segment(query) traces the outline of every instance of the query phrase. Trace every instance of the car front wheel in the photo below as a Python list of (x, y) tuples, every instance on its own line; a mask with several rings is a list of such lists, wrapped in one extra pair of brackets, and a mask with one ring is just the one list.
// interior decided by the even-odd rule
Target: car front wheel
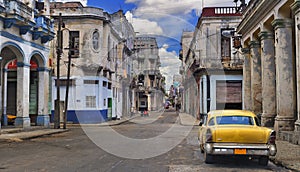
[(206, 153), (208, 152), (204, 151), (204, 162), (208, 164), (214, 163), (213, 162), (213, 155), (208, 154)]
[(268, 164), (269, 158), (268, 156), (261, 156), (259, 159), (259, 164), (265, 166), (269, 165)]

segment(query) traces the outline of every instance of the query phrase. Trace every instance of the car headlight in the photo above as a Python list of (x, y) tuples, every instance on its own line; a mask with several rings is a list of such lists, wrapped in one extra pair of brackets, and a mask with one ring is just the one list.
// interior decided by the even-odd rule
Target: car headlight
[(213, 144), (207, 143), (205, 145), (205, 149), (207, 153), (212, 153), (213, 148), (212, 145)]
[(277, 152), (277, 150), (276, 145), (270, 145), (269, 148), (269, 153), (271, 156), (275, 156)]

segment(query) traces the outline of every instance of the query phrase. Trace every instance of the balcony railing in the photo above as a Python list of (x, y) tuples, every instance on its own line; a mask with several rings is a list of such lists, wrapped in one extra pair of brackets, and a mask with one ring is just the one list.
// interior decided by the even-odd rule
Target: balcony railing
[(237, 12), (237, 11), (236, 7), (208, 7), (204, 8), (202, 13), (201, 16), (202, 17), (206, 17), (223, 16), (241, 16), (241, 14)]
[(17, 15), (25, 19), (32, 20), (33, 18), (33, 9), (22, 2), (18, 0), (5, 0), (4, 2), (6, 10), (7, 15)]
[(45, 43), (53, 39), (55, 34), (54, 32), (54, 28), (53, 23), (48, 17), (42, 15), (40, 16), (36, 16), (35, 19), (36, 25), (34, 26), (33, 33), (33, 40), (37, 40), (37, 39), (41, 38), (41, 42), (44, 43)]
[(242, 69), (244, 61), (243, 59), (229, 59), (225, 61), (220, 59), (200, 59), (199, 67), (201, 68), (210, 69)]

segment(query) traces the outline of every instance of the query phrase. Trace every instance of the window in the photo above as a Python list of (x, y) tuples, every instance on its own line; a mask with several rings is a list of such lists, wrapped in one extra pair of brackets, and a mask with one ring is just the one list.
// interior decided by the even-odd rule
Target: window
[(94, 50), (98, 50), (99, 48), (99, 39), (100, 35), (98, 31), (99, 30), (95, 30), (92, 35), (92, 39), (93, 47)]
[(79, 56), (79, 48), (80, 42), (79, 31), (71, 31), (69, 32), (70, 36), (69, 34), (70, 46), (70, 54), (72, 58), (78, 58)]
[(106, 99), (104, 99), (103, 102), (103, 106), (106, 106)]
[(215, 120), (217, 120), (217, 124), (220, 125), (254, 125), (254, 121), (252, 117), (248, 116), (220, 116)]
[(89, 108), (96, 108), (96, 96), (86, 96), (86, 107)]
[(231, 39), (233, 35), (232, 34), (234, 30), (232, 29), (221, 29), (221, 54), (222, 60), (230, 60), (231, 54)]
[[(67, 86), (67, 84), (68, 80), (66, 79), (61, 79), (59, 80), (60, 82), (59, 81), (60, 86)], [(75, 86), (75, 80), (74, 79), (70, 79), (69, 81), (69, 85), (71, 86)], [(55, 79), (55, 86), (57, 86), (57, 79)]]
[(215, 125), (214, 120), (214, 118), (211, 118), (208, 123), (208, 126), (212, 126)]
[(103, 87), (107, 87), (107, 82), (105, 81), (103, 81)]
[(99, 81), (97, 80), (84, 80), (84, 84), (94, 84), (98, 85), (99, 83)]

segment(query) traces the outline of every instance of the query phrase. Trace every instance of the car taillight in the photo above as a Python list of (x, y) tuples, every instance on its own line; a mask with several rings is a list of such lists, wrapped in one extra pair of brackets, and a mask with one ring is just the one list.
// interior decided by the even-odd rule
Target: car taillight
[(268, 143), (271, 144), (275, 144), (276, 136), (276, 132), (274, 131), (272, 131), (270, 135)]
[(213, 140), (213, 138), (211, 130), (208, 129), (206, 133), (206, 142), (212, 142)]

